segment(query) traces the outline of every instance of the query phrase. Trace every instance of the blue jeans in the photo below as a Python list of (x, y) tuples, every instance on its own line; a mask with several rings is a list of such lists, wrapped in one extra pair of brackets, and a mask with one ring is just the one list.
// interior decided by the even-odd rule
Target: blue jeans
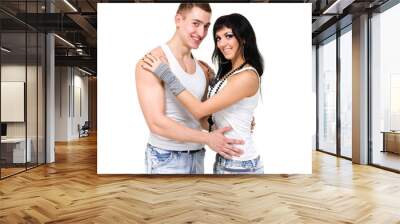
[(262, 174), (264, 173), (263, 166), (262, 162), (260, 161), (260, 157), (259, 155), (256, 159), (244, 161), (241, 161), (226, 159), (217, 153), (214, 165), (214, 174)]
[(146, 153), (145, 157), (146, 159), (145, 163), (146, 167), (146, 172), (149, 174), (204, 174), (204, 163), (205, 149), (203, 148), (199, 150), (193, 151), (175, 151), (164, 149), (159, 148), (148, 144), (146, 149)]

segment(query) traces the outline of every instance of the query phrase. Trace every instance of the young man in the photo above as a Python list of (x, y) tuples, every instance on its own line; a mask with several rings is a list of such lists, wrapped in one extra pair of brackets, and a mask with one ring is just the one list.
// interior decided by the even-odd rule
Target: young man
[[(162, 81), (142, 68), (144, 62), (140, 60), (136, 66), (136, 86), (140, 105), (150, 132), (149, 143), (146, 150), (146, 167), (147, 173), (162, 174), (199, 174), (204, 173), (204, 157), (205, 151), (203, 147), (205, 143), (216, 152), (228, 157), (238, 156), (242, 153), (240, 149), (233, 147), (232, 144), (243, 144), (242, 140), (229, 139), (222, 134), (232, 128), (225, 127), (209, 133), (201, 131), (200, 123), (185, 109), (179, 103), (174, 96), (174, 92), (163, 87)], [(202, 65), (191, 55), (191, 49), (197, 49), (207, 34), (210, 25), (211, 9), (209, 4), (193, 3), (179, 5), (175, 18), (176, 31), (172, 38), (165, 44), (152, 50), (150, 54), (157, 57), (165, 57), (173, 71), (185, 87), (201, 100), (207, 92), (208, 82), (206, 76), (209, 70), (208, 66)]]

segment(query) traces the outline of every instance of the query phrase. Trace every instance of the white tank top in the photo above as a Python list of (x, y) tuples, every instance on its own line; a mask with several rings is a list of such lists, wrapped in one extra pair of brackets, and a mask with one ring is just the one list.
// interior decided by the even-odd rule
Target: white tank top
[[(196, 60), (195, 59), (196, 68), (194, 74), (189, 74), (184, 71), (175, 57), (167, 44), (163, 44), (161, 47), (168, 61), (171, 70), (189, 92), (201, 101), (204, 94), (206, 86), (206, 80), (204, 72)], [(166, 88), (164, 88), (165, 98), (165, 115), (183, 125), (190, 128), (200, 130), (201, 128), (199, 121), (194, 118), (177, 100), (173, 94)], [(150, 136), (148, 142), (153, 146), (172, 151), (180, 151), (197, 150), (203, 148), (203, 144), (187, 142), (180, 142), (163, 137), (150, 132)]]
[[(253, 118), (254, 112), (259, 100), (260, 91), (258, 90), (253, 96), (247, 97), (224, 109), (213, 114), (213, 118), (217, 128), (223, 128), (221, 127), (231, 126), (232, 130), (228, 132), (225, 132), (225, 136), (229, 138), (237, 139), (241, 139), (245, 141), (245, 144), (241, 145), (234, 145), (242, 150), (245, 152), (239, 157), (233, 157), (232, 160), (238, 160), (242, 161), (249, 160), (257, 158), (259, 154), (257, 151), (252, 133), (251, 132), (251, 123)], [(234, 75), (246, 70), (253, 70), (258, 74), (255, 68), (251, 67), (245, 67), (231, 74)], [(227, 79), (222, 84), (218, 92), (220, 92), (227, 83)], [(211, 96), (215, 95), (216, 88), (215, 87), (211, 93)], [(222, 80), (221, 80), (216, 83), (217, 87)]]

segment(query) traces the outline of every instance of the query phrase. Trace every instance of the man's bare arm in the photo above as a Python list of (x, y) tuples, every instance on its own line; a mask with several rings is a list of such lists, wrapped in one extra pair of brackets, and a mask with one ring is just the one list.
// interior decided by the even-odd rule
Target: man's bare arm
[(198, 130), (188, 128), (167, 117), (164, 112), (165, 108), (164, 91), (161, 81), (156, 77), (141, 67), (141, 61), (136, 66), (136, 72), (135, 76), (137, 93), (140, 105), (147, 124), (151, 132), (158, 135), (171, 139), (184, 142), (195, 142), (209, 145), (212, 149), (227, 158), (231, 156), (239, 156), (243, 151), (231, 145), (234, 144), (243, 144), (243, 141), (239, 140), (229, 139), (222, 135), (223, 133), (230, 130), (229, 128), (220, 129), (212, 133), (208, 133)]
[(206, 143), (207, 133), (206, 133), (188, 128), (165, 116), (164, 111), (165, 108), (164, 91), (161, 81), (154, 76), (149, 74), (139, 66), (140, 61), (136, 67), (136, 84), (137, 94), (139, 98), (139, 102), (147, 124), (151, 132), (164, 137), (185, 142), (189, 142)]

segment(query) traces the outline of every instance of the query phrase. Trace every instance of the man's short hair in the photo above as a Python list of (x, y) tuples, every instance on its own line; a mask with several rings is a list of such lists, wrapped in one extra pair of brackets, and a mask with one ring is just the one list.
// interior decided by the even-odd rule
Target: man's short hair
[(181, 14), (186, 11), (190, 10), (195, 7), (197, 7), (209, 13), (211, 13), (211, 8), (209, 3), (181, 3), (178, 8), (177, 13), (177, 14)]

